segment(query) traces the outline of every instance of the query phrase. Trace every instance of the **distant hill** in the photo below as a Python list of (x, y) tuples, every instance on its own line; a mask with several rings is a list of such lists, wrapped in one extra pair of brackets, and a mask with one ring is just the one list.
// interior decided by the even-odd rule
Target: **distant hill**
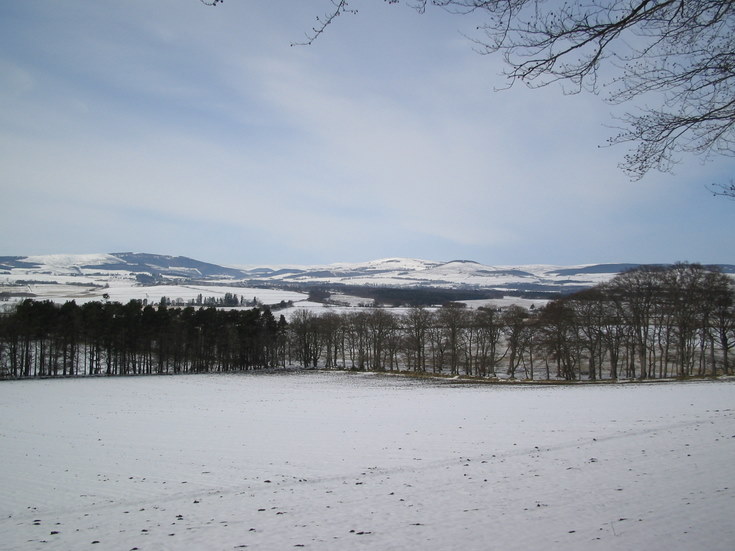
[(52, 255), (0, 257), (0, 269), (10, 270), (15, 269), (31, 272), (35, 271), (47, 274), (73, 274), (82, 275), (86, 273), (127, 272), (134, 274), (145, 274), (153, 277), (160, 276), (176, 278), (215, 278), (220, 277), (243, 278), (243, 271), (225, 267), (188, 258), (145, 253), (121, 252), (123, 253), (68, 255)]
[[(149, 273), (153, 275), (164, 275), (174, 277), (178, 274), (184, 277), (220, 278), (225, 277), (242, 278), (242, 271), (192, 259), (180, 256), (175, 257), (163, 255), (140, 253), (125, 252), (123, 253), (112, 253), (113, 257), (119, 258), (122, 262), (117, 265), (118, 269)], [(105, 265), (99, 267), (104, 270)]]
[[(398, 289), (413, 290), (414, 294), (431, 289), (449, 291), (442, 296), (472, 299), (482, 295), (483, 291), (503, 295), (559, 295), (581, 290), (609, 280), (619, 273), (641, 265), (630, 263), (591, 264), (572, 266), (536, 265), (490, 266), (468, 260), (436, 261), (406, 258), (388, 258), (359, 263), (339, 263), (317, 266), (278, 266), (226, 267), (185, 257), (145, 253), (121, 252), (115, 253), (68, 255), (12, 256), (0, 257), (0, 292), (7, 296), (47, 296), (41, 286), (52, 288), (54, 297), (64, 296), (65, 286), (74, 286), (76, 292), (67, 296), (80, 297), (79, 287), (89, 286), (89, 295), (96, 295), (101, 287), (134, 287), (172, 285), (229, 285), (242, 287), (277, 288), (303, 291), (313, 287), (353, 290), (366, 287), (392, 289), (390, 295), (396, 295)], [(723, 272), (735, 274), (735, 265), (720, 265)]]

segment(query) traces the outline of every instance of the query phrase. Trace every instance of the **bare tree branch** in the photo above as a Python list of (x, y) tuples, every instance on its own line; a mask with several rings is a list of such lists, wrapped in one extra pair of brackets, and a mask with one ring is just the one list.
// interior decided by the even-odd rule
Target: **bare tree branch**
[[(669, 171), (683, 153), (707, 157), (716, 155), (735, 156), (735, 2), (731, 0), (588, 0), (581, 3), (556, 0), (405, 0), (405, 4), (422, 13), (430, 6), (455, 14), (480, 13), (485, 19), (473, 40), (482, 54), (501, 54), (505, 60), (508, 88), (521, 81), (532, 88), (558, 82), (572, 86), (564, 89), (576, 93), (586, 89), (595, 93), (605, 92), (610, 103), (620, 104), (644, 98), (650, 107), (630, 112), (620, 119), (625, 127), (610, 140), (610, 144), (631, 143), (635, 149), (624, 157), (621, 167), (636, 180), (652, 170)], [(322, 16), (302, 44), (312, 44), (340, 14), (358, 12), (351, 7), (357, 0), (330, 0), (333, 9)], [(200, 0), (211, 6), (223, 0)], [(383, 0), (394, 5), (401, 0)]]
[(297, 45), (311, 45), (319, 36), (323, 34), (326, 29), (336, 18), (344, 13), (357, 14), (358, 10), (349, 8), (349, 0), (329, 0), (333, 3), (334, 8), (323, 16), (316, 18), (317, 24), (313, 27), (311, 33), (306, 34), (306, 40), (302, 42), (293, 43), (292, 46)]
[(729, 184), (713, 184), (707, 187), (712, 192), (714, 196), (718, 196), (725, 197), (732, 200), (735, 200), (735, 181), (731, 180)]

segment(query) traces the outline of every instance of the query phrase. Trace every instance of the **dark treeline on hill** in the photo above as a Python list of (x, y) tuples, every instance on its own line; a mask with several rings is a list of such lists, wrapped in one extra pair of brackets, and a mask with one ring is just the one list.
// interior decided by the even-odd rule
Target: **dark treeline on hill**
[(475, 300), (495, 298), (503, 298), (503, 291), (462, 289), (448, 289), (429, 287), (422, 288), (388, 287), (375, 287), (365, 286), (361, 287), (347, 286), (342, 290), (347, 294), (363, 297), (370, 300), (379, 305), (404, 306), (427, 306), (465, 300)]
[(276, 365), (284, 343), (286, 319), (276, 320), (268, 309), (220, 310), (213, 308), (176, 308), (144, 306), (141, 301), (133, 300), (126, 304), (91, 302), (80, 306), (72, 301), (59, 306), (47, 301), (40, 302), (25, 300), (19, 304), (13, 313), (0, 319), (0, 375), (13, 378), (56, 376), (155, 374), (246, 370)]
[(729, 352), (735, 344), (735, 293), (732, 279), (716, 269), (683, 263), (667, 267), (644, 266), (618, 275), (610, 282), (551, 301), (543, 307), (528, 310), (516, 305), (501, 309), (486, 307), (472, 309), (459, 302), (448, 302), (438, 309), (415, 305), (400, 315), (386, 308), (363, 308), (341, 313), (326, 307), (321, 314), (305, 309), (294, 311), (288, 324), (282, 315), (277, 322), (269, 309), (226, 311), (210, 308), (155, 308), (134, 300), (126, 305), (101, 303), (55, 305), (49, 302), (22, 301), (12, 313), (0, 319), (0, 377), (13, 378), (48, 376), (108, 375), (230, 371), (300, 364), (305, 367), (382, 371), (403, 371), (489, 378), (552, 380), (652, 379), (732, 374)]
[(443, 288), (430, 286), (412, 287), (401, 286), (391, 287), (369, 285), (321, 284), (303, 285), (284, 285), (283, 288), (309, 293), (310, 300), (321, 302), (328, 302), (332, 292), (337, 292), (366, 299), (366, 302), (379, 306), (399, 307), (404, 306), (429, 306), (469, 300), (498, 299), (508, 295), (518, 295), (530, 298), (548, 298), (559, 295), (551, 292), (530, 294), (523, 292), (502, 291), (490, 289)]

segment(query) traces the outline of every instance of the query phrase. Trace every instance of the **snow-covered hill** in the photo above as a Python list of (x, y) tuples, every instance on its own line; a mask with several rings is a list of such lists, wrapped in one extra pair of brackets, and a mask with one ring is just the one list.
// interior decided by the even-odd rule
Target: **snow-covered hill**
[(526, 290), (565, 287), (578, 288), (591, 286), (608, 280), (618, 273), (636, 265), (630, 264), (621, 264), (562, 266), (548, 265), (490, 266), (467, 260), (454, 260), (446, 262), (400, 258), (388, 258), (362, 263), (340, 263), (323, 266), (258, 267), (244, 267), (243, 271), (248, 277), (260, 280), (298, 283), (427, 287), (453, 288), (468, 287), (483, 289)]
[[(623, 263), (589, 264), (567, 266), (538, 264), (530, 265), (485, 265), (469, 260), (454, 260), (445, 262), (403, 258), (388, 258), (362, 263), (339, 263), (322, 266), (254, 267), (241, 267), (246, 276), (254, 280), (273, 282), (329, 285), (338, 284), (354, 286), (359, 285), (398, 287), (424, 287), (458, 289), (490, 289), (513, 292), (535, 291), (570, 292), (590, 287), (609, 280), (618, 274), (636, 267), (641, 264)], [(720, 268), (727, 273), (735, 274), (735, 265), (721, 264)]]
[[(304, 299), (307, 295), (294, 293), (312, 286), (431, 288), (475, 291), (492, 290), (515, 295), (525, 292), (572, 292), (609, 280), (618, 273), (637, 266), (633, 264), (591, 264), (571, 266), (543, 265), (490, 266), (468, 260), (436, 261), (406, 258), (389, 258), (359, 263), (339, 263), (317, 266), (221, 266), (185, 257), (125, 252), (126, 253), (0, 257), (0, 297), (18, 299), (24, 297), (85, 300), (99, 300), (104, 296), (112, 300), (147, 299), (155, 301), (164, 296), (187, 300), (200, 294), (218, 296), (232, 291), (249, 299), (254, 296), (265, 303)], [(725, 271), (735, 274), (735, 265), (722, 265)]]

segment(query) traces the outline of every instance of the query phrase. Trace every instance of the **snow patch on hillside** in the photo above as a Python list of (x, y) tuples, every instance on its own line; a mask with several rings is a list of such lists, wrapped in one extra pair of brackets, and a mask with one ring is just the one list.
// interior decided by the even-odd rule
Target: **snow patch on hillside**
[(121, 263), (120, 259), (109, 254), (55, 254), (53, 255), (39, 255), (26, 257), (23, 261), (32, 264), (37, 264), (44, 268), (52, 270), (57, 270), (61, 272), (70, 271), (81, 266), (92, 265), (100, 265)]

